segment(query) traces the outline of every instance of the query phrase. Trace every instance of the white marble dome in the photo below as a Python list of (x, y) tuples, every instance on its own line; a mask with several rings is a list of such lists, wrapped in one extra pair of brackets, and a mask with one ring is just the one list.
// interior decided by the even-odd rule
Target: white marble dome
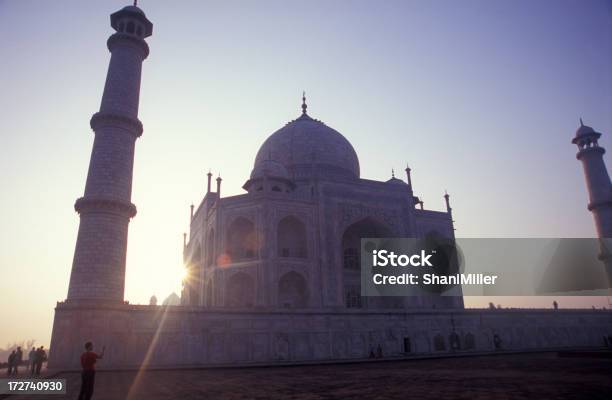
[(299, 118), (289, 123), (269, 136), (260, 148), (255, 159), (254, 171), (259, 170), (260, 166), (268, 161), (273, 160), (283, 165), (292, 175), (307, 176), (315, 165), (318, 176), (323, 176), (327, 173), (354, 178), (358, 178), (360, 174), (359, 160), (355, 151), (350, 143), (342, 134), (321, 122), (310, 117), (304, 112)]
[(274, 160), (270, 159), (266, 159), (256, 164), (251, 173), (250, 178), (254, 179), (266, 177), (271, 177), (278, 178), (289, 179), (289, 174), (285, 166), (278, 162)]

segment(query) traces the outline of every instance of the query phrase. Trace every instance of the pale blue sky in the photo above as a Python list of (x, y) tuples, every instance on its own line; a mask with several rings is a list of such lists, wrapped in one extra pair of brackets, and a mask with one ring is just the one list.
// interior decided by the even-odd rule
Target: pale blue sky
[[(154, 24), (150, 57), (144, 64), (140, 117), (146, 130), (137, 143), (133, 198), (140, 211), (130, 226), (126, 299), (144, 304), (153, 293), (162, 298), (180, 286), (182, 232), (187, 229), (189, 203), (198, 203), (204, 191), (206, 170), (222, 171), (224, 195), (241, 193), (259, 146), (269, 134), (299, 115), (301, 91), (307, 90), (310, 115), (341, 131), (354, 146), (360, 159), (363, 178), (387, 180), (393, 167), (402, 178), (406, 162), (412, 167), (415, 192), (424, 199), (426, 208), (442, 209), (444, 188), (450, 191), (458, 237), (588, 237), (594, 235), (581, 168), (570, 141), (580, 116), (604, 135), (600, 144), (612, 150), (612, 3), (608, 1), (208, 1), (176, 2), (143, 0), (139, 3)], [(54, 302), (65, 299), (78, 223), (72, 204), (82, 195), (93, 138), (88, 121), (98, 109), (109, 58), (105, 43), (111, 32), (108, 16), (129, 1), (58, 1), (0, 0), (0, 185), (0, 240), (1, 346), (9, 341), (33, 338), (48, 344)]]

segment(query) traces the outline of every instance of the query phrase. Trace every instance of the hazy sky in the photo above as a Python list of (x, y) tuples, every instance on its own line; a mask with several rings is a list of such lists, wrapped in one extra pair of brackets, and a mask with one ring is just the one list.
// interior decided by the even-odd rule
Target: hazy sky
[[(189, 204), (201, 201), (208, 169), (223, 175), (223, 195), (241, 194), (258, 148), (268, 135), (299, 115), (301, 91), (307, 90), (309, 114), (343, 133), (358, 152), (363, 178), (387, 180), (393, 167), (402, 178), (406, 162), (412, 167), (415, 193), (424, 199), (426, 208), (442, 209), (444, 188), (449, 190), (459, 237), (589, 237), (594, 235), (581, 168), (570, 141), (580, 117), (604, 135), (600, 143), (612, 152), (612, 3), (608, 1), (226, 1), (141, 1), (140, 5), (154, 24), (150, 57), (144, 62), (140, 114), (145, 130), (136, 147), (133, 201), (140, 211), (130, 225), (126, 296), (131, 303), (146, 303), (153, 293), (161, 299), (180, 288), (182, 234), (188, 227)], [(56, 1), (0, 0), (0, 221), (0, 347), (10, 341), (32, 338), (48, 345), (55, 301), (65, 299), (79, 219), (72, 206), (83, 192), (93, 138), (88, 119), (98, 110), (109, 58), (105, 40), (112, 33), (108, 16), (130, 1)]]

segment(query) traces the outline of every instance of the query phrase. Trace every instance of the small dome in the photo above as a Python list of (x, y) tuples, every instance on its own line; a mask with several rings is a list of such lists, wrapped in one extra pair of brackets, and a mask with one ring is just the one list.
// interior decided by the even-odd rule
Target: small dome
[(592, 127), (585, 125), (580, 124), (582, 125), (577, 129), (576, 133), (576, 137), (592, 134), (596, 133), (594, 129)]
[(129, 5), (124, 7), (123, 7), (121, 11), (126, 11), (136, 13), (138, 13), (144, 16), (145, 16), (145, 14), (139, 7), (131, 5)]
[(582, 119), (580, 119), (580, 125), (576, 132), (576, 136), (572, 139), (572, 143), (576, 144), (580, 146), (586, 146), (584, 145), (590, 146), (591, 142), (597, 144), (597, 139), (601, 138), (601, 133), (596, 132), (592, 127), (583, 124)]
[(271, 159), (266, 159), (255, 165), (251, 173), (250, 178), (254, 179), (266, 177), (271, 177), (278, 178), (289, 179), (289, 174), (286, 168), (280, 163)]
[(386, 183), (398, 185), (407, 185), (407, 183), (402, 180), (395, 177), (393, 177), (387, 181), (386, 182)]
[(306, 114), (304, 108), (304, 113), (298, 118), (272, 134), (261, 146), (256, 157), (254, 170), (259, 170), (261, 164), (265, 163), (271, 158), (285, 167), (286, 171), (304, 177), (309, 175), (316, 165), (319, 174), (343, 175), (353, 178), (358, 178), (360, 173), (358, 157), (350, 142), (340, 133), (321, 122), (312, 118)]
[(144, 38), (148, 37), (152, 35), (153, 24), (148, 20), (145, 14), (139, 7), (135, 6), (127, 6), (114, 13), (110, 17), (111, 25), (115, 30), (119, 31), (119, 21), (125, 18), (134, 18), (139, 21), (144, 25)]

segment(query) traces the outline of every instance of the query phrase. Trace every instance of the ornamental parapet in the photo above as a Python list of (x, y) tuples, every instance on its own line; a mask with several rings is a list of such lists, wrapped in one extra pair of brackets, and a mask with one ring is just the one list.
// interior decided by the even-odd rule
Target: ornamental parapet
[(95, 212), (97, 211), (115, 213), (132, 219), (137, 213), (136, 207), (133, 203), (105, 197), (94, 197), (88, 196), (86, 197), (82, 197), (76, 200), (74, 207), (76, 212), (80, 214), (84, 212)]
[(97, 112), (93, 115), (90, 121), (91, 128), (95, 131), (99, 128), (106, 127), (116, 127), (122, 129), (127, 130), (136, 137), (140, 137), (143, 132), (143, 124), (136, 118), (118, 114)]
[(606, 200), (605, 200), (594, 202), (589, 203), (587, 207), (589, 211), (593, 211), (595, 209), (607, 206), (612, 206), (612, 199), (608, 199)]
[(110, 52), (112, 52), (114, 47), (118, 45), (125, 45), (133, 47), (138, 50), (142, 51), (143, 55), (143, 60), (147, 58), (149, 54), (149, 47), (145, 40), (137, 37), (133, 35), (125, 33), (117, 32), (109, 37), (107, 41), (107, 47)]
[(601, 155), (605, 154), (605, 149), (602, 147), (598, 146), (595, 146), (591, 147), (586, 147), (582, 149), (580, 149), (576, 155), (576, 158), (579, 160), (584, 156), (592, 153), (597, 154), (601, 154)]

